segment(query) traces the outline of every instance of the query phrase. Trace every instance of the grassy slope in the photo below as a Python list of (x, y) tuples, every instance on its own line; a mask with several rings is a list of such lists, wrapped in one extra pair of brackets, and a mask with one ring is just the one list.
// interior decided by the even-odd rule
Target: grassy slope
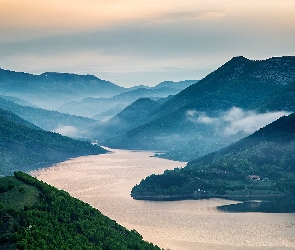
[(14, 177), (5, 177), (0, 179), (0, 249), (74, 249), (125, 250), (130, 249), (134, 250), (139, 249), (148, 250), (161, 249), (151, 243), (143, 241), (141, 236), (134, 230), (130, 231), (116, 223), (115, 221), (103, 215), (97, 210), (79, 200), (72, 197), (64, 191), (61, 191), (34, 178), (21, 172), (17, 172)]

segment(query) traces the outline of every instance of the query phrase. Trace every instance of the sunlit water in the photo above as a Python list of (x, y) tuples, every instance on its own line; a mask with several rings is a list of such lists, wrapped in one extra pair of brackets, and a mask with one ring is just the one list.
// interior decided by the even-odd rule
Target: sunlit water
[(152, 173), (161, 173), (166, 169), (185, 166), (185, 163), (172, 161), (151, 157), (152, 152), (136, 152), (121, 150), (115, 150), (111, 154), (81, 157), (66, 161), (50, 168), (37, 171), (32, 173), (36, 177), (58, 188), (66, 190), (73, 196), (83, 200), (129, 229), (136, 229), (144, 238), (166, 249), (177, 250), (191, 250), (198, 249), (203, 250), (240, 249), (259, 249), (264, 250), (295, 249), (295, 214), (236, 213), (224, 213), (216, 210), (216, 206), (235, 203), (234, 201), (230, 201), (218, 199), (202, 200), (171, 201), (159, 202), (133, 200), (130, 196), (130, 192), (133, 186)]

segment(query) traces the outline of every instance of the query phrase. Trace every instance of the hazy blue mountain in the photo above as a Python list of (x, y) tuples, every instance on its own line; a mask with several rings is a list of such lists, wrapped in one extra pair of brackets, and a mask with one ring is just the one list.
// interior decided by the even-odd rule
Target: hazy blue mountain
[[(154, 111), (153, 120), (136, 128), (129, 131), (123, 135), (106, 140), (106, 145), (111, 147), (122, 148), (161, 150), (166, 151), (174, 151), (169, 157), (175, 159), (188, 160), (208, 153), (214, 151), (248, 135), (251, 133), (244, 130), (229, 134), (225, 132), (234, 125), (235, 119), (239, 118), (254, 117), (255, 110), (249, 111), (258, 103), (264, 101), (274, 93), (280, 89), (289, 85), (295, 80), (295, 57), (283, 57), (271, 58), (266, 60), (254, 61), (241, 57), (235, 57), (201, 80), (185, 89), (162, 105), (161, 107)], [(273, 115), (268, 113), (263, 116)]]
[(160, 107), (160, 104), (157, 102), (148, 98), (140, 98), (127, 107), (122, 111), (107, 121), (103, 122), (99, 122), (90, 132), (92, 136), (100, 141), (104, 140), (108, 138), (113, 137), (129, 130), (139, 125), (144, 123), (149, 117), (153, 111)]
[(199, 158), (188, 163), (185, 168), (168, 171), (161, 175), (152, 175), (133, 188), (132, 193), (133, 197), (139, 199), (152, 199), (171, 198), (175, 199), (221, 197), (235, 199), (267, 199), (284, 195), (295, 194), (295, 157), (294, 153), (295, 145), (295, 113), (288, 116), (284, 116), (249, 136), (218, 151)]
[(84, 99), (80, 101), (71, 102), (63, 105), (57, 108), (58, 111), (75, 115), (85, 116), (89, 117), (93, 117), (96, 115), (109, 110), (109, 109), (114, 108), (119, 105), (123, 105), (127, 106), (135, 101), (140, 98), (144, 98), (144, 97), (153, 99), (162, 98), (179, 93), (179, 89), (167, 88), (156, 88), (158, 89), (150, 88), (138, 88), (131, 90), (109, 98), (95, 98), (89, 97)]
[(0, 108), (10, 111), (14, 113), (24, 119), (28, 121), (45, 130), (54, 131), (58, 129), (62, 129), (67, 130), (65, 129), (73, 130), (71, 134), (63, 133), (74, 137), (85, 136), (83, 131), (89, 127), (94, 126), (97, 122), (97, 121), (89, 118), (76, 116), (65, 114), (55, 111), (51, 111), (39, 108), (34, 108), (32, 107), (19, 105), (11, 101), (6, 100), (0, 97)]
[(126, 105), (121, 103), (103, 112), (98, 114), (97, 114), (91, 117), (93, 119), (101, 121), (106, 121), (108, 120), (125, 109), (123, 108), (126, 108)]
[(4, 95), (16, 97), (43, 108), (49, 109), (53, 109), (67, 102), (82, 99), (86, 97), (109, 97), (124, 92), (125, 89), (110, 82), (102, 80), (92, 75), (81, 75), (65, 73), (46, 72), (40, 75), (35, 75), (21, 72), (17, 72), (1, 69), (0, 70), (0, 92)]
[(0, 95), (0, 98), (2, 98), (6, 100), (11, 101), (15, 103), (20, 105), (25, 106), (38, 107), (28, 102), (21, 99), (15, 97), (9, 96)]
[(12, 174), (16, 170), (26, 171), (50, 165), (51, 164), (66, 160), (66, 159), (83, 155), (106, 153), (105, 150), (98, 146), (94, 146), (88, 142), (75, 140), (68, 137), (64, 137), (57, 133), (48, 132), (40, 129), (35, 129), (33, 125), (27, 123), (9, 112), (1, 110), (0, 121), (0, 146), (1, 150), (0, 155), (0, 175)]
[(197, 80), (186, 80), (177, 82), (171, 81), (165, 81), (160, 83), (153, 88), (172, 88), (182, 90), (188, 87), (193, 84), (197, 83), (199, 81)]

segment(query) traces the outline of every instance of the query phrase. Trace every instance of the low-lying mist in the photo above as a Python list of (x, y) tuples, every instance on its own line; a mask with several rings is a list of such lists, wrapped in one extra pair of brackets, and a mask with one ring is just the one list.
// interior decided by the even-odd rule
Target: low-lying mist
[(233, 107), (226, 111), (220, 111), (217, 115), (213, 116), (207, 115), (206, 112), (203, 112), (195, 110), (188, 110), (186, 113), (187, 120), (197, 124), (205, 124), (212, 127), (215, 132), (215, 136), (228, 137), (236, 135), (240, 133), (244, 134), (245, 136), (253, 133), (257, 130), (285, 115), (289, 115), (291, 112), (283, 111), (277, 111), (273, 112), (259, 113), (254, 110), (244, 110), (237, 107)]

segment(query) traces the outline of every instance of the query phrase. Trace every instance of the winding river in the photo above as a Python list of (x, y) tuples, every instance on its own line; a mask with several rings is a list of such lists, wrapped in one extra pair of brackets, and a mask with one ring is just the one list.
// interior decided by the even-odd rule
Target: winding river
[(133, 200), (130, 196), (131, 188), (148, 175), (161, 173), (166, 169), (185, 166), (184, 162), (178, 162), (152, 157), (153, 152), (139, 152), (123, 150), (112, 150), (113, 153), (75, 158), (48, 168), (30, 173), (38, 178), (60, 189), (64, 189), (72, 195), (92, 205), (103, 213), (129, 229), (136, 229), (145, 239), (154, 243), (165, 249), (178, 250), (224, 250), (278, 250), (295, 249), (295, 214), (251, 213), (225, 213), (217, 210), (215, 206), (237, 203), (232, 201), (218, 199), (202, 200), (170, 201), (161, 202)]

